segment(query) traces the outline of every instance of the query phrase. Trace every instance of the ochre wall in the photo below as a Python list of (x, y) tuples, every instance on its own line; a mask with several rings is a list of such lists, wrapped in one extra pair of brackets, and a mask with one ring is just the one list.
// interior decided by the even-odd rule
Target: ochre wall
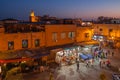
[[(58, 25), (45, 25), (45, 32), (38, 32), (22, 33), (0, 33), (0, 51), (4, 51), (8, 50), (8, 42), (10, 41), (14, 41), (14, 50), (18, 50), (23, 49), (22, 46), (22, 41), (23, 39), (28, 40), (28, 48), (36, 48), (35, 45), (34, 41), (36, 40), (34, 39), (40, 39), (40, 47), (42, 47), (47, 46), (45, 47), (54, 46), (67, 44), (76, 42), (75, 41), (76, 33), (76, 26), (74, 25), (66, 25), (60, 24), (62, 25), (56, 24)], [(57, 32), (58, 36), (57, 34), (57, 42), (54, 42), (52, 39), (52, 34), (53, 32)], [(68, 33), (70, 32), (75, 32), (75, 37), (73, 38), (68, 38)], [(66, 33), (66, 37), (65, 39), (61, 39), (61, 33), (64, 32)]]
[(45, 46), (45, 33), (43, 32), (38, 32), (34, 33), (30, 32), (32, 33), (21, 33), (7, 34), (0, 33), (0, 51), (3, 51), (8, 50), (8, 41), (14, 41), (14, 50), (17, 50), (22, 49), (22, 41), (23, 39), (27, 39), (28, 41), (28, 48), (35, 48), (34, 41), (36, 39), (40, 39), (40, 46)]
[[(93, 34), (93, 30), (91, 28), (87, 27), (77, 27), (76, 34), (77, 32), (76, 41), (79, 42), (83, 41), (87, 41), (91, 40)], [(85, 38), (85, 33), (88, 33), (89, 35), (89, 37)]]
[[(46, 46), (50, 46), (61, 45), (65, 44), (74, 43), (75, 42), (76, 32), (76, 26), (74, 25), (68, 25), (60, 24), (62, 25), (59, 24), (57, 25), (47, 25), (45, 26), (46, 38)], [(57, 32), (57, 41), (56, 42), (52, 40), (52, 34), (53, 32)], [(75, 37), (73, 39), (69, 38), (68, 37), (68, 33), (71, 32), (75, 32)], [(65, 39), (61, 39), (61, 33), (64, 32), (66, 33), (66, 38)]]
[[(109, 37), (109, 29), (113, 29), (112, 33), (111, 31), (111, 36), (114, 37), (120, 37), (120, 25), (118, 24), (94, 24), (94, 33), (99, 33), (97, 34), (105, 35)], [(100, 29), (103, 29), (103, 31), (98, 30)]]
[[(45, 32), (38, 32), (22, 33), (0, 33), (0, 51), (4, 51), (8, 50), (8, 41), (14, 41), (14, 50), (18, 50), (23, 49), (22, 46), (22, 41), (23, 39), (27, 39), (28, 41), (28, 48), (36, 48), (35, 45), (35, 39), (40, 39), (40, 46), (38, 47), (45, 47), (43, 46), (48, 47), (52, 46), (63, 45), (73, 43), (77, 42), (75, 41), (79, 42), (83, 41), (87, 41), (91, 40), (92, 32), (90, 27), (76, 27), (76, 25), (70, 24), (55, 24), (57, 25), (53, 24), (55, 25), (49, 24), (51, 25), (45, 25)], [(53, 35), (51, 34), (54, 32), (58, 33), (57, 34), (57, 41), (53, 41), (52, 38)], [(75, 32), (75, 37), (71, 38), (68, 37), (69, 32)], [(61, 38), (61, 34), (62, 32), (66, 33), (66, 37), (63, 39)], [(89, 38), (85, 38), (85, 34), (83, 33), (89, 33)]]

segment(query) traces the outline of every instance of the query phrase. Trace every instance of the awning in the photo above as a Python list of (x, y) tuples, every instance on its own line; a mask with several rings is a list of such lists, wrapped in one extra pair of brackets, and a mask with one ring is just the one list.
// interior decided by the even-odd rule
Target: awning
[(80, 58), (81, 58), (85, 60), (90, 58), (84, 54), (80, 54), (80, 56), (79, 54)]
[(94, 57), (90, 54), (84, 54), (90, 59), (92, 59)]
[(50, 54), (38, 54), (40, 55), (36, 55), (31, 58), (35, 59), (38, 59), (43, 56), (48, 56)]
[(7, 63), (18, 62), (31, 60), (33, 58), (19, 58), (17, 59), (0, 59), (0, 63)]

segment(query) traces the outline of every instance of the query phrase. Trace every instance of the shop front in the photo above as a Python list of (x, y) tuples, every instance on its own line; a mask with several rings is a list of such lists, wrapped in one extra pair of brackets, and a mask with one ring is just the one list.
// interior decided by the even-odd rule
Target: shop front
[(107, 37), (103, 35), (95, 34), (94, 34), (92, 38), (93, 40), (104, 41), (108, 38)]
[(56, 63), (62, 66), (66, 65), (70, 65), (76, 63), (76, 60), (80, 59), (79, 60), (81, 59), (86, 60), (90, 59), (89, 60), (93, 58), (92, 49), (93, 45), (85, 45), (83, 46), (76, 46), (64, 48), (62, 48), (51, 50), (51, 53), (50, 54), (54, 56), (55, 59), (54, 59)]
[(56, 58), (55, 59), (56, 63), (60, 64), (61, 65), (69, 65), (75, 63), (77, 58), (79, 57), (78, 52), (80, 51), (80, 47), (78, 46), (79, 47), (74, 47), (66, 48), (60, 51), (56, 52)]

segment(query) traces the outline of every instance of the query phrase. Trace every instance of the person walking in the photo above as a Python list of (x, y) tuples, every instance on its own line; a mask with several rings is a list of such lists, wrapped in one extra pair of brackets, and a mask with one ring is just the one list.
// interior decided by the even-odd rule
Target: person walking
[(90, 59), (91, 68), (92, 66), (93, 68), (94, 60), (95, 59)]
[(114, 56), (114, 52), (112, 52), (112, 56)]
[(79, 69), (79, 60), (78, 58), (76, 62), (77, 68), (78, 71)]
[(100, 67), (101, 69), (102, 67), (102, 59), (99, 63)]
[(108, 55), (108, 54), (106, 51), (105, 55), (106, 53), (106, 59)]
[(108, 50), (108, 54), (110, 55), (110, 50)]
[(89, 62), (90, 61), (86, 60), (86, 67), (89, 67)]
[(77, 63), (77, 70), (79, 70), (79, 63)]
[(109, 58), (106, 62), (106, 66), (109, 67), (111, 67), (111, 64)]

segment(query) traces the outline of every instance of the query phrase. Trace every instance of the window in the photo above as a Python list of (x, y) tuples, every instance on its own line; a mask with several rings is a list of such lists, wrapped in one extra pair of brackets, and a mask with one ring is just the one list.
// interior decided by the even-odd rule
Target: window
[(8, 43), (8, 50), (13, 50), (14, 48), (14, 43), (15, 42), (11, 41), (9, 42)]
[(104, 30), (100, 28), (99, 31), (103, 31)]
[(35, 41), (35, 47), (39, 47), (40, 43), (40, 41), (41, 40), (37, 39)]
[(22, 40), (22, 48), (28, 48), (28, 40)]
[(72, 38), (72, 32), (69, 32), (68, 34), (68, 38)]
[(68, 38), (74, 38), (75, 36), (75, 32), (69, 32), (68, 34)]
[(72, 36), (74, 39), (75, 35), (75, 32), (72, 32)]
[(57, 34), (58, 33), (54, 32), (52, 34), (52, 40), (55, 42), (57, 42)]
[(110, 38), (112, 35), (111, 33), (113, 32), (113, 29), (109, 29), (109, 34), (108, 34)]
[(85, 33), (85, 38), (88, 38), (89, 37), (89, 33)]
[(61, 34), (61, 39), (65, 39), (66, 38), (66, 34), (67, 33), (63, 32)]
[(112, 32), (113, 30), (114, 29), (109, 29), (109, 32)]

